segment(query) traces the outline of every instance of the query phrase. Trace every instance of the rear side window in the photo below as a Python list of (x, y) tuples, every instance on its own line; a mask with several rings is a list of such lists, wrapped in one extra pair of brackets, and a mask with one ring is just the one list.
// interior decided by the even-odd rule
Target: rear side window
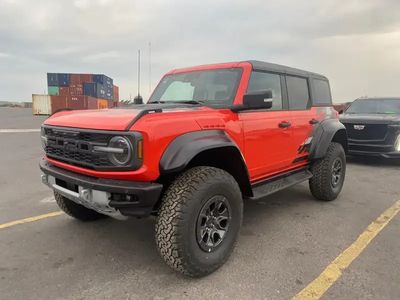
[(271, 110), (282, 110), (282, 91), (281, 84), (280, 75), (270, 73), (253, 71), (250, 79), (248, 87), (247, 92), (252, 92), (264, 90), (271, 90), (273, 98), (273, 104)]
[(314, 92), (313, 97), (313, 104), (320, 105), (331, 105), (332, 102), (329, 84), (326, 80), (313, 79)]
[(307, 80), (304, 78), (292, 76), (286, 76), (286, 80), (288, 93), (289, 104), (289, 108), (295, 110), (304, 110), (308, 108), (309, 98), (310, 100), (308, 85)]

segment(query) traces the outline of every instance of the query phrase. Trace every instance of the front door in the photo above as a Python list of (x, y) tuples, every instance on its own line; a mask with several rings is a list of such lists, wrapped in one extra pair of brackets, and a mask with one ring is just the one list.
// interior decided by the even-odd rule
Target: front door
[(239, 113), (239, 120), (243, 121), (244, 141), (244, 154), (250, 175), (250, 179), (253, 181), (259, 180), (267, 176), (285, 169), (289, 166), (291, 162), (288, 154), (289, 146), (292, 135), (292, 131), (290, 122), (291, 112), (287, 110), (286, 104), (284, 103), (282, 93), (281, 75), (272, 73), (253, 71), (249, 83), (247, 92), (262, 90), (271, 90), (273, 95), (273, 105), (271, 109), (262, 110), (244, 111)]

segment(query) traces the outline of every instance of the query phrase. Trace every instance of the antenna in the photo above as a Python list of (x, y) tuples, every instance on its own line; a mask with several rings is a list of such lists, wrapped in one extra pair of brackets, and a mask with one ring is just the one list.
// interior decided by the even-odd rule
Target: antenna
[(143, 103), (143, 99), (140, 95), (140, 48), (138, 51), (138, 94), (134, 99), (134, 104), (141, 104)]
[(140, 96), (140, 48), (138, 51), (138, 96)]
[(150, 41), (148, 45), (149, 49), (149, 95), (151, 92), (151, 43)]

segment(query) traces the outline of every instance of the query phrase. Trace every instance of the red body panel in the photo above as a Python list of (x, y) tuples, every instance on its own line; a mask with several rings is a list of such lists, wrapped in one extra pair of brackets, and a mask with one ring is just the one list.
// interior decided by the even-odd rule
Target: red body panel
[(290, 111), (250, 111), (239, 113), (239, 119), (243, 122), (244, 138), (244, 152), (247, 159), (247, 166), (252, 180), (257, 180), (263, 177), (267, 174), (278, 171), (290, 164), (289, 147), (293, 133), (290, 128), (279, 128), (279, 123), (283, 121), (290, 121)]
[[(299, 150), (304, 143), (312, 134), (313, 127), (310, 123), (310, 119), (320, 119), (324, 117), (317, 108), (301, 111), (252, 111), (234, 112), (229, 109), (215, 109), (207, 107), (194, 107), (169, 110), (167, 109), (160, 113), (147, 114), (138, 119), (129, 130), (142, 132), (144, 155), (142, 168), (134, 171), (96, 171), (75, 166), (53, 160), (48, 158), (49, 162), (59, 167), (75, 172), (95, 177), (137, 181), (155, 181), (159, 176), (159, 162), (168, 145), (177, 137), (188, 132), (219, 129), (224, 130), (237, 145), (241, 151), (248, 168), (251, 182), (255, 182), (284, 171), (297, 168), (308, 163), (307, 160), (295, 160), (309, 153)], [(140, 111), (133, 109), (106, 109), (101, 111), (97, 110), (66, 112), (59, 113), (46, 120), (44, 124), (56, 126), (104, 130), (126, 130)], [(165, 75), (183, 72), (223, 68), (242, 68), (243, 72), (233, 104), (240, 104), (246, 91), (252, 68), (250, 63), (246, 62), (199, 66), (193, 68), (174, 70)], [(283, 121), (289, 122), (293, 125), (288, 128), (280, 128), (278, 124)]]
[(57, 114), (46, 120), (44, 124), (56, 126), (90, 129), (107, 130), (125, 130), (132, 120), (140, 111), (133, 109), (114, 109), (112, 110), (92, 110), (70, 111), (64, 111)]

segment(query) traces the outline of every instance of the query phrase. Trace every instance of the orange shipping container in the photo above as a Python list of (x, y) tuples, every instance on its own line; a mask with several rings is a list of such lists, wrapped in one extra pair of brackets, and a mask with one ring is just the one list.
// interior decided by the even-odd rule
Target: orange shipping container
[(113, 101), (117, 101), (118, 103), (119, 99), (119, 87), (114, 85), (113, 88)]
[(89, 83), (93, 82), (92, 78), (92, 74), (71, 74), (70, 77), (70, 83), (71, 85), (76, 84)]
[(67, 108), (67, 97), (65, 96), (51, 96), (51, 113), (53, 114), (58, 111), (63, 110)]
[(75, 84), (71, 84), (69, 90), (69, 94), (72, 95), (83, 95), (83, 84), (77, 83), (73, 83)]
[(70, 85), (76, 84), (80, 84), (81, 82), (81, 75), (79, 74), (71, 74), (70, 77)]
[(81, 82), (79, 83), (92, 83), (93, 81), (92, 74), (80, 74), (80, 78)]
[(67, 107), (70, 109), (75, 110), (79, 110), (86, 109), (87, 107), (87, 96), (76, 96), (71, 95), (67, 96)]
[(70, 88), (68, 87), (59, 87), (59, 95), (62, 96), (66, 96), (70, 95)]
[(88, 97), (87, 104), (87, 108), (90, 109), (98, 109), (98, 99), (94, 97), (88, 96), (86, 97)]
[(98, 102), (98, 109), (105, 109), (109, 107), (109, 101), (107, 100), (102, 99), (98, 99), (97, 104)]

